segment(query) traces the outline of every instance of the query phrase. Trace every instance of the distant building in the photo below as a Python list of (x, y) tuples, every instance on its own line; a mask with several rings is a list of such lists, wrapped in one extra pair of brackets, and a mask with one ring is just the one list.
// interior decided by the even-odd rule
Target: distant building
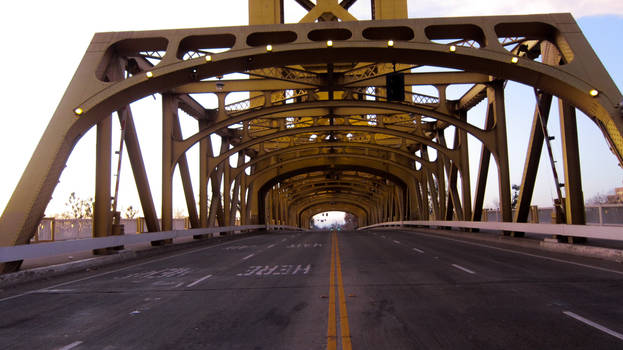
[(614, 204), (623, 203), (623, 187), (617, 187), (619, 188), (615, 188), (615, 194), (613, 195), (608, 195), (607, 198), (607, 203), (612, 204)]

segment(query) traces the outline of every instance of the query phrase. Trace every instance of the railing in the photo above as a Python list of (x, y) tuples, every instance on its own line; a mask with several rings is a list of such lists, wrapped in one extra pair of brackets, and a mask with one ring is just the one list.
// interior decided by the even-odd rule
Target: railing
[(246, 225), (244, 226), (233, 226), (204, 228), (166, 231), (138, 234), (122, 235), (103, 237), (63, 241), (21, 245), (5, 247), (0, 247), (0, 263), (28, 259), (46, 257), (68, 253), (121, 246), (131, 244), (179, 238), (198, 235), (205, 235), (223, 232), (235, 232), (264, 229), (269, 230), (302, 230), (301, 228), (284, 225)]
[[(589, 225), (612, 226), (616, 225), (623, 226), (623, 204), (600, 204), (598, 205), (586, 205), (585, 210), (586, 224)], [(554, 207), (540, 207), (532, 206), (536, 209), (530, 211), (528, 222), (533, 223), (552, 223), (552, 214), (554, 211)], [(482, 217), (483, 221), (496, 222), (501, 222), (501, 215), (499, 209), (484, 209)]]
[[(43, 218), (41, 221), (37, 231), (31, 240), (31, 243), (83, 239), (92, 238), (92, 219), (69, 219)], [(121, 223), (124, 227), (125, 234), (141, 234), (147, 232), (147, 228), (143, 217), (139, 217), (134, 219), (121, 219)], [(173, 230), (181, 230), (189, 228), (189, 220), (186, 216), (185, 218), (174, 218), (172, 224)]]
[(378, 227), (394, 227), (409, 226), (432, 227), (466, 228), (487, 230), (520, 232), (566, 236), (592, 238), (621, 241), (623, 241), (623, 227), (609, 226), (595, 226), (579, 225), (557, 224), (542, 224), (520, 223), (494, 222), (449, 221), (394, 221), (371, 225), (359, 228), (360, 230)]

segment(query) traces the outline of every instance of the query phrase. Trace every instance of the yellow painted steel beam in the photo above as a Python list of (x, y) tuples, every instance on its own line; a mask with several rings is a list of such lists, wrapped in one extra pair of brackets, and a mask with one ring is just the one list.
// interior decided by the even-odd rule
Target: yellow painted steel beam
[[(599, 124), (617, 157), (623, 159), (623, 119), (618, 106), (623, 97), (569, 14), (408, 19), (392, 19), (406, 16), (406, 1), (373, 1), (373, 15), (384, 22), (349, 22), (349, 13), (335, 0), (317, 1), (303, 21), (322, 19), (317, 23), (280, 24), (283, 13), (280, 0), (250, 2), (252, 24), (266, 23), (272, 26), (255, 26), (105, 33), (96, 34), (47, 128), (0, 220), (0, 246), (26, 243), (34, 233), (69, 155), (80, 136), (116, 111), (145, 96), (198, 85), (200, 81), (238, 72), (257, 72), (271, 77), (275, 74), (290, 74), (278, 89), (286, 91), (289, 84), (300, 84), (301, 77), (292, 66), (323, 82), (326, 89), (309, 95), (307, 104), (272, 106), (271, 96), (260, 109), (238, 114), (225, 112), (225, 92), (219, 92), (219, 110), (210, 112), (182, 95), (177, 104), (198, 118), (210, 121), (210, 127), (184, 141), (172, 140), (173, 153), (163, 148), (163, 156), (173, 165), (189, 147), (215, 131), (228, 136), (230, 144), (240, 144), (238, 133), (227, 128), (236, 123), (267, 122), (268, 128), (286, 128), (285, 118), (298, 113), (316, 114), (333, 124), (340, 113), (369, 113), (377, 114), (375, 123), (395, 140), (412, 140), (410, 145), (433, 143), (428, 135), (451, 124), (481, 137), (488, 150), (503, 157), (505, 141), (498, 135), (478, 129), (447, 113), (453, 109), (443, 99), (436, 106), (418, 106), (394, 103), (364, 101), (359, 105), (347, 99), (365, 95), (352, 89), (377, 87), (373, 98), (382, 99), (384, 92), (381, 75), (388, 71), (386, 65), (394, 63), (409, 67), (432, 65), (463, 70), (465, 74), (419, 76), (408, 74), (406, 84), (415, 85), (420, 78), (438, 85), (446, 79), (467, 79), (476, 84), (458, 103), (459, 109), (466, 110), (482, 99), (484, 90), (491, 89), (491, 82), (484, 82), (484, 76), (491, 76), (491, 81), (514, 80), (558, 97), (581, 110)], [(519, 51), (516, 45), (506, 48), (504, 39), (525, 37), (530, 47), (549, 41), (561, 57), (562, 65), (536, 61)], [(410, 189), (409, 196), (416, 196), (422, 213), (426, 211), (425, 198), (430, 190), (419, 173), (410, 166), (400, 167), (392, 163), (390, 168), (397, 171)], [(338, 164), (355, 168), (378, 168), (362, 157), (346, 160), (334, 155), (323, 155), (323, 160), (308, 160), (305, 165), (289, 163), (283, 165), (291, 171), (311, 166)], [(415, 123), (411, 130), (394, 130), (381, 124), (392, 124), (394, 116), (382, 116), (401, 113), (434, 117), (437, 123)], [(313, 126), (326, 133), (353, 130), (373, 135), (374, 129), (342, 124)], [(257, 171), (260, 186), (281, 175), (274, 168)], [(349, 76), (354, 68), (371, 64), (371, 79)], [(108, 66), (125, 61), (127, 74), (115, 77), (109, 74)], [(156, 65), (146, 65), (144, 52), (162, 52)], [(255, 155), (271, 144), (262, 142), (257, 149), (251, 149), (248, 154)], [(377, 211), (377, 219), (399, 208), (393, 207)], [(223, 53), (209, 53), (210, 48), (231, 48)], [(339, 84), (348, 80), (353, 84), (342, 92)], [(456, 40), (452, 45), (440, 44), (437, 40)], [(253, 131), (259, 131), (264, 125), (252, 125)], [(313, 101), (332, 97), (338, 101)], [(388, 145), (403, 147), (390, 139)], [(451, 160), (466, 159), (464, 153)], [(341, 18), (342, 22), (321, 22)]]

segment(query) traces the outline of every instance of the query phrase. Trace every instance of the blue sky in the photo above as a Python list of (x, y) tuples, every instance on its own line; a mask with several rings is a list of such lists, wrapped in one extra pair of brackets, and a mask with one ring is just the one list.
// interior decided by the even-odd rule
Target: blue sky
[[(3, 82), (0, 86), (0, 99), (4, 112), (0, 120), (0, 159), (3, 165), (0, 192), (0, 208), (4, 208), (32, 153), (87, 47), (95, 32), (236, 25), (247, 24), (247, 0), (229, 0), (225, 8), (221, 2), (178, 0), (173, 7), (169, 1), (133, 2), (111, 0), (96, 7), (89, 2), (69, 0), (61, 2), (37, 1), (7, 3), (0, 15), (0, 29), (3, 34), (3, 50), (0, 61)], [(515, 3), (504, 3), (483, 1), (409, 2), (410, 17), (429, 17), (557, 12), (571, 12), (619, 88), (623, 88), (623, 60), (619, 34), (623, 33), (623, 1), (535, 1), (529, 0)], [(577, 120), (582, 133), (580, 140), (584, 190), (586, 199), (599, 192), (605, 193), (623, 185), (623, 173), (596, 127), (583, 115)], [(73, 190), (82, 198), (93, 196), (94, 152), (94, 134), (89, 131), (77, 145), (62, 176), (46, 214), (63, 212), (66, 199)], [(507, 110), (510, 141), (512, 183), (520, 183), (526, 146), (534, 105), (531, 90), (518, 84), (509, 84), (515, 97), (507, 97)], [(159, 139), (159, 122), (154, 123), (154, 109), (160, 111), (159, 103), (150, 98), (132, 104), (147, 167), (157, 209), (160, 196), (160, 145), (150, 143), (150, 138)], [(543, 157), (534, 203), (543, 206), (551, 205), (553, 182), (548, 163)], [(138, 200), (126, 156), (122, 168), (120, 206), (138, 206)], [(485, 204), (491, 207), (497, 198), (496, 173), (492, 165)], [(369, 17), (369, 1), (360, 0), (351, 11), (360, 18)], [(555, 136), (559, 134), (554, 107), (548, 130)], [(287, 19), (295, 20), (301, 11), (294, 5), (287, 8)], [(191, 175), (196, 173), (196, 150), (190, 150)], [(183, 195), (174, 195), (174, 206), (180, 209), (184, 207)], [(183, 119), (184, 134), (191, 132), (195, 125)], [(173, 189), (181, 191), (181, 183), (176, 178)], [(560, 160), (558, 137), (553, 145)], [(479, 148), (471, 145), (470, 151), (478, 157)], [(478, 112), (479, 105), (474, 112), (474, 120), (479, 119)], [(117, 125), (113, 139), (118, 140)], [(471, 177), (477, 176), (474, 168)]]

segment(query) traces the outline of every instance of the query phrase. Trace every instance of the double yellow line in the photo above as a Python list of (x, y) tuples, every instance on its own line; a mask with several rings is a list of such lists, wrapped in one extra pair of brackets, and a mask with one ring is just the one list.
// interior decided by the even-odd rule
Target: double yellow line
[(333, 230), (332, 237), (330, 271), (329, 311), (328, 318), (327, 345), (327, 350), (336, 350), (338, 337), (337, 334), (336, 296), (336, 278), (337, 280), (337, 293), (339, 305), (339, 321), (341, 333), (341, 342), (343, 350), (352, 350), (351, 339), (343, 285), (341, 269), (341, 265), (337, 235)]

